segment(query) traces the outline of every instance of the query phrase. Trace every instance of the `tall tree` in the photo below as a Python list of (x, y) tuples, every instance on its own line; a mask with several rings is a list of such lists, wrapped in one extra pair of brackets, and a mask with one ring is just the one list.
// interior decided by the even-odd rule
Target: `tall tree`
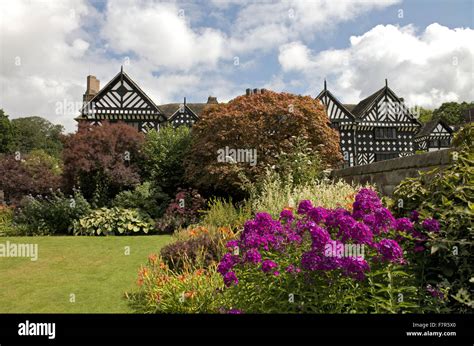
[(438, 108), (433, 111), (433, 118), (441, 119), (450, 125), (459, 125), (463, 123), (463, 116), (464, 112), (470, 108), (474, 107), (474, 102), (467, 103), (467, 102), (458, 103), (456, 102), (445, 102)]
[(27, 117), (14, 119), (11, 121), (13, 128), (15, 140), (13, 146), (15, 151), (18, 151), (23, 154), (26, 154), (36, 149), (41, 149), (53, 156), (59, 157), (62, 149), (62, 144), (61, 140), (64, 129), (62, 125), (55, 125), (46, 119), (35, 116)]
[(339, 144), (339, 137), (336, 131), (331, 128), (324, 106), (309, 96), (300, 96), (287, 93), (276, 93), (268, 90), (264, 93), (240, 96), (225, 104), (219, 104), (206, 107), (199, 121), (193, 126), (191, 134), (191, 146), (187, 159), (185, 177), (197, 188), (204, 191), (230, 194), (237, 197), (244, 194), (242, 183), (246, 181), (254, 181), (265, 175), (268, 168), (278, 165), (278, 154), (291, 152), (297, 138), (305, 139), (310, 150), (320, 157), (322, 169), (342, 161)]
[(63, 159), (64, 163), (64, 176), (67, 188), (80, 187), (86, 198), (91, 199), (98, 205), (105, 205), (120, 191), (131, 188), (140, 183), (140, 167), (142, 160), (141, 148), (144, 141), (144, 135), (131, 126), (122, 123), (112, 124), (106, 122), (99, 126), (81, 125), (77, 133), (68, 136), (64, 141)]
[(8, 153), (11, 149), (13, 142), (14, 139), (13, 134), (13, 128), (11, 122), (8, 117), (5, 113), (3, 109), (0, 109), (0, 153)]

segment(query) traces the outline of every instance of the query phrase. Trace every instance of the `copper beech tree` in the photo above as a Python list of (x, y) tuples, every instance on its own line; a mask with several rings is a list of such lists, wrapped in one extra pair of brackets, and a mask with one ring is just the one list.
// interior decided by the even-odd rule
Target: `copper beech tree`
[(121, 123), (113, 123), (103, 122), (101, 126), (80, 125), (78, 131), (65, 139), (63, 154), (64, 170), (64, 177), (67, 188), (80, 187), (86, 198), (96, 197), (105, 202), (124, 189), (132, 187), (140, 183), (140, 167), (142, 159), (142, 155), (140, 151), (144, 141), (144, 135), (131, 126)]
[[(266, 169), (277, 163), (277, 154), (291, 149), (296, 138), (304, 138), (314, 152), (318, 154), (324, 168), (334, 165), (342, 160), (339, 145), (339, 133), (330, 127), (330, 123), (323, 105), (310, 97), (268, 91), (262, 93), (240, 96), (227, 103), (208, 106), (204, 111), (200, 120), (193, 126), (191, 149), (186, 162), (186, 178), (196, 187), (208, 192), (216, 192), (229, 193), (233, 195), (241, 193), (242, 173), (250, 182), (265, 174)], [(256, 151), (256, 160), (241, 160), (245, 149), (249, 155)], [(238, 153), (239, 148), (241, 156), (237, 154), (228, 158), (229, 154)], [(222, 160), (222, 152), (227, 159)]]

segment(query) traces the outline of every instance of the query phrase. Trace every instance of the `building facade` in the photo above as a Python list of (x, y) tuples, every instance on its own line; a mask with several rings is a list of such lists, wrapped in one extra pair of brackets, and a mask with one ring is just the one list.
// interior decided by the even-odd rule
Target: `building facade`
[(99, 80), (94, 76), (88, 76), (86, 91), (83, 97), (84, 106), (81, 110), (80, 114), (76, 119), (79, 124), (84, 123), (100, 126), (103, 121), (114, 122), (122, 121), (134, 127), (139, 131), (146, 132), (152, 129), (159, 130), (160, 126), (167, 124), (171, 124), (174, 126), (186, 125), (191, 126), (198, 120), (202, 112), (207, 105), (219, 103), (215, 97), (210, 96), (207, 103), (187, 103), (185, 97), (182, 103), (175, 103), (160, 105), (155, 104), (152, 100), (123, 70), (123, 67), (120, 72), (106, 85), (101, 90)]
[(327, 108), (327, 113), (332, 125), (340, 133), (340, 145), (346, 166), (356, 166), (389, 159), (411, 155), (415, 153), (414, 139), (421, 127), (421, 123), (413, 115), (405, 104), (402, 98), (398, 97), (388, 86), (387, 80), (385, 86), (355, 105), (342, 104), (328, 89), (325, 81), (323, 90), (316, 98)]
[(435, 119), (425, 124), (418, 134), (415, 137), (415, 142), (417, 150), (428, 151), (435, 151), (450, 148), (451, 142), (453, 135), (453, 131), (450, 126), (441, 120)]
[[(453, 130), (441, 122), (429, 123), (424, 126), (418, 121), (405, 104), (403, 99), (398, 97), (389, 87), (386, 80), (385, 86), (357, 104), (342, 104), (334, 94), (328, 90), (324, 81), (324, 88), (316, 98), (325, 106), (332, 127), (338, 131), (340, 136), (340, 145), (346, 166), (356, 166), (414, 154), (416, 150), (438, 150), (449, 146)], [(174, 126), (192, 126), (200, 117), (203, 111), (207, 106), (218, 103), (215, 97), (209, 96), (207, 103), (187, 103), (185, 97), (182, 103), (174, 103), (157, 105), (122, 69), (104, 88), (100, 89), (100, 83), (95, 76), (88, 76), (86, 92), (83, 97), (84, 106), (76, 120), (80, 123), (87, 123), (99, 126), (105, 121), (113, 122), (122, 121), (143, 132), (153, 129), (159, 130), (161, 125), (170, 124)], [(258, 93), (260, 89), (247, 89), (246, 94)]]

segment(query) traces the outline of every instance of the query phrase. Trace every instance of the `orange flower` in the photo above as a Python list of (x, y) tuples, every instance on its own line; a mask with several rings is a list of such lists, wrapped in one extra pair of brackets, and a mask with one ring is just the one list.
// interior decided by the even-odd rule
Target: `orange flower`
[(292, 212), (294, 211), (294, 207), (288, 206), (287, 206), (282, 209), (284, 210), (288, 210)]
[(148, 257), (148, 261), (152, 264), (156, 264), (157, 260), (157, 258), (158, 258), (156, 254), (150, 254)]
[(199, 269), (198, 270), (197, 269), (195, 273), (197, 276), (201, 276), (204, 272), (204, 269)]
[(185, 276), (181, 274), (181, 275), (178, 276), (178, 280), (182, 282), (185, 280)]
[(163, 262), (160, 262), (160, 269), (165, 270), (163, 269), (167, 269), (167, 265)]
[(195, 297), (196, 296), (196, 292), (195, 291), (191, 291), (189, 292), (185, 292), (184, 297), (187, 298), (191, 298), (191, 299)]

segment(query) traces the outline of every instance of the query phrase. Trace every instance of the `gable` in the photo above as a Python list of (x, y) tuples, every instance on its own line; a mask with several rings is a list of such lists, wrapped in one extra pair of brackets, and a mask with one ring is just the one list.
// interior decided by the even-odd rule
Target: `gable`
[(184, 125), (191, 126), (200, 118), (185, 104), (181, 104), (177, 110), (170, 116), (168, 120), (173, 126), (177, 126)]
[(385, 90), (377, 95), (366, 108), (365, 112), (361, 116), (361, 120), (371, 122), (392, 124), (395, 126), (415, 126), (419, 128), (420, 124), (416, 119), (402, 100), (400, 100), (387, 86)]
[(438, 122), (438, 123), (434, 129), (431, 132), (432, 135), (450, 135), (452, 131), (451, 130), (451, 129), (448, 130), (447, 126), (446, 126), (440, 122)]
[(165, 122), (166, 119), (161, 111), (147, 95), (136, 84), (127, 74), (120, 72), (102, 89), (98, 93), (81, 111), (82, 115), (88, 118), (105, 119), (119, 120), (158, 119)]
[(316, 98), (318, 100), (326, 107), (327, 114), (331, 122), (351, 121), (351, 123), (354, 119), (353, 115), (327, 90), (323, 90)]

